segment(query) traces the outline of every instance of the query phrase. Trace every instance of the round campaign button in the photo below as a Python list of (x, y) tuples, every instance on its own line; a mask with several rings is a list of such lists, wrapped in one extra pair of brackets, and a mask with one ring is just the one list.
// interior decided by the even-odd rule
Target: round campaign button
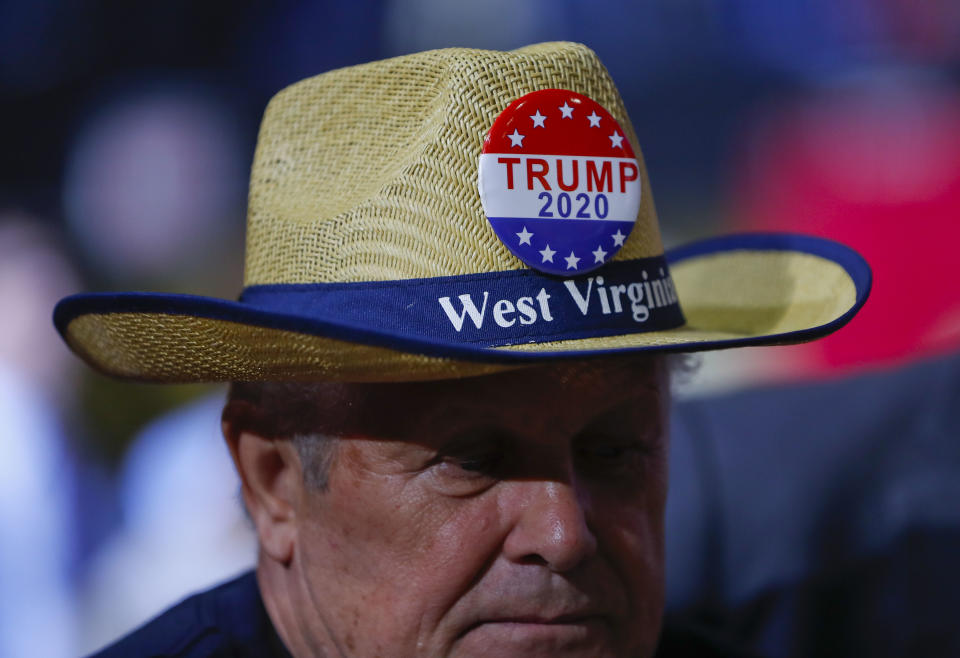
[(529, 93), (512, 102), (494, 122), (486, 138), (479, 163), (479, 190), (484, 211), (499, 239), (528, 266), (544, 272), (561, 275), (577, 275), (602, 266), (618, 252), (635, 224), (640, 205), (641, 187), (639, 164), (623, 129), (603, 107), (589, 97), (567, 90), (549, 89)]

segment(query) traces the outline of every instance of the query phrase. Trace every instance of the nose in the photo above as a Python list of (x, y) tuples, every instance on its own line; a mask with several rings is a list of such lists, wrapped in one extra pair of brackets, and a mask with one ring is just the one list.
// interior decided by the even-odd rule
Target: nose
[(545, 481), (528, 481), (514, 483), (524, 489), (516, 520), (505, 540), (504, 551), (508, 558), (517, 562), (543, 564), (555, 572), (565, 572), (571, 570), (595, 554), (597, 549), (597, 539), (589, 523), (590, 515), (590, 505), (589, 494), (573, 482)]

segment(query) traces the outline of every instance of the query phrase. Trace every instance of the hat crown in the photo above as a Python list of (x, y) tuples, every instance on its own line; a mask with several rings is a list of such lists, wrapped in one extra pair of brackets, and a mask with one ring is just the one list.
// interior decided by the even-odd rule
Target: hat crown
[(478, 162), (485, 136), (498, 115), (514, 100), (533, 91), (553, 88), (566, 89), (588, 96), (604, 107), (624, 129), (641, 165), (642, 200), (636, 225), (616, 260), (660, 255), (663, 250), (648, 180), (635, 135), (615, 85), (595, 53), (578, 43), (544, 43), (509, 52), (457, 49), (436, 50), (336, 70), (296, 83), (277, 94), (269, 103), (261, 127), (251, 177), (248, 218), (245, 284), (347, 282), (405, 279), (521, 269), (527, 267), (501, 243), (485, 217), (477, 185)]

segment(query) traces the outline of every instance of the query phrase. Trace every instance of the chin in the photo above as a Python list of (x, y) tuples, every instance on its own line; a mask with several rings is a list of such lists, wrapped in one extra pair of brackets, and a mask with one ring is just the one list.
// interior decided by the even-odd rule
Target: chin
[(511, 658), (519, 656), (531, 658), (643, 658), (653, 654), (653, 647), (648, 651), (627, 648), (607, 620), (599, 617), (572, 621), (568, 623), (542, 623), (506, 620), (483, 623), (472, 629), (459, 639), (449, 656), (460, 658), (476, 657), (493, 658)]

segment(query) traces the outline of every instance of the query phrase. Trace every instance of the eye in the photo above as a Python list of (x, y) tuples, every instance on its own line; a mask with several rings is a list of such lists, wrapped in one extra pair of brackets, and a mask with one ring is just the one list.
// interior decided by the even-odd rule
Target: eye
[(602, 478), (623, 476), (634, 477), (643, 475), (653, 451), (650, 445), (643, 440), (627, 437), (616, 437), (600, 435), (583, 436), (577, 448), (576, 454), (582, 470), (593, 477)]
[(628, 458), (638, 456), (644, 456), (649, 453), (649, 448), (642, 442), (608, 438), (588, 437), (583, 442), (578, 451), (581, 456), (592, 460), (616, 462)]
[(473, 478), (495, 475), (502, 462), (502, 454), (498, 451), (491, 451), (487, 452), (462, 455), (446, 455), (441, 457), (438, 466), (450, 476)]
[(664, 440), (661, 409), (658, 397), (642, 393), (630, 397), (595, 418), (575, 439), (574, 450), (579, 466), (586, 474), (598, 479), (622, 478), (624, 482), (634, 482), (659, 465), (663, 458)]
[(457, 437), (439, 450), (429, 466), (429, 470), (438, 485), (445, 491), (453, 495), (469, 495), (484, 490), (499, 480), (502, 475), (505, 462), (505, 440), (500, 434), (485, 432), (472, 432)]

